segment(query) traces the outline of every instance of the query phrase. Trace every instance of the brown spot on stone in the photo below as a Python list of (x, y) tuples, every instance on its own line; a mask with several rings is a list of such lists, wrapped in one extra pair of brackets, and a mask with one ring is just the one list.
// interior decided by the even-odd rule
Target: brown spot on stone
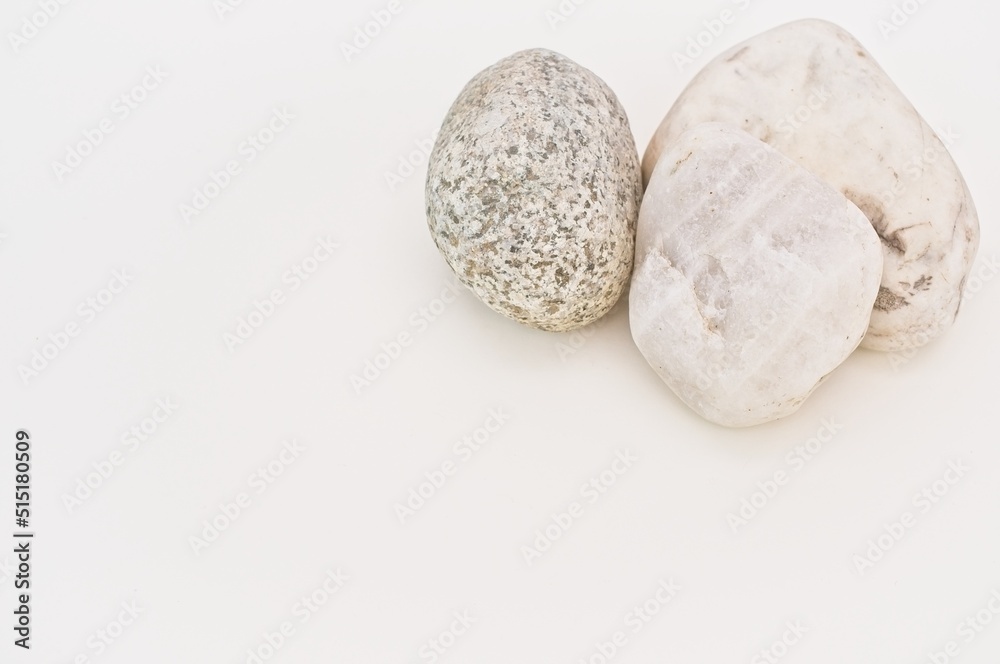
[(676, 162), (674, 167), (671, 172), (671, 176), (678, 171), (679, 166), (690, 158), (693, 154), (693, 152), (689, 152), (685, 157), (681, 159)]
[(738, 59), (748, 51), (750, 47), (749, 46), (745, 46), (728, 58), (727, 57), (726, 62), (731, 62)]
[(906, 247), (904, 242), (900, 238), (898, 232), (887, 235), (880, 234), (880, 239), (884, 245), (901, 254), (906, 254)]
[(965, 288), (968, 276), (967, 274), (961, 281), (958, 290), (959, 293), (964, 295), (958, 298), (958, 302), (956, 306), (955, 315), (957, 317), (961, 309), (961, 307), (964, 302), (964, 296)]
[(906, 254), (906, 245), (898, 230), (888, 234), (885, 210), (882, 204), (876, 197), (866, 194), (861, 194), (848, 189), (843, 191), (844, 196), (857, 206), (865, 215), (869, 219), (884, 245), (901, 254)]
[(891, 291), (884, 287), (880, 287), (878, 295), (875, 302), (874, 308), (881, 311), (889, 312), (897, 310), (909, 305), (909, 302), (904, 298), (895, 294)]

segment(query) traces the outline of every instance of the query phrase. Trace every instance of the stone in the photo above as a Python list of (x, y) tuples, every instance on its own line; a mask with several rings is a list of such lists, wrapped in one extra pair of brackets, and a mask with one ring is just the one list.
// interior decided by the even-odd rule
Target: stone
[(628, 298), (632, 337), (645, 359), (680, 399), (706, 419), (730, 427), (752, 426), (794, 413), (820, 383), (855, 350), (866, 333), (884, 265), (879, 238), (862, 212), (841, 194), (801, 166), (745, 132), (723, 123), (706, 123), (684, 133), (666, 148), (651, 176), (641, 207), (636, 240), (636, 264)]
[(646, 151), (643, 164), (644, 177), (648, 180), (662, 152), (683, 132), (703, 122), (726, 122), (749, 132), (820, 176), (865, 212), (883, 242), (885, 272), (863, 347), (886, 351), (899, 351), (919, 347), (951, 326), (960, 307), (963, 287), (979, 245), (979, 222), (971, 195), (946, 146), (859, 42), (840, 27), (820, 20), (804, 20), (781, 26), (738, 45), (714, 59), (689, 84), (660, 125)]
[(492, 309), (526, 325), (549, 331), (567, 331), (588, 325), (609, 311), (625, 290), (632, 268), (635, 229), (642, 189), (639, 157), (625, 111), (611, 89), (593, 73), (560, 54), (541, 49), (518, 52), (478, 74), (467, 85), (449, 110), (430, 156), (425, 194), (428, 224), (433, 240), (458, 278)]

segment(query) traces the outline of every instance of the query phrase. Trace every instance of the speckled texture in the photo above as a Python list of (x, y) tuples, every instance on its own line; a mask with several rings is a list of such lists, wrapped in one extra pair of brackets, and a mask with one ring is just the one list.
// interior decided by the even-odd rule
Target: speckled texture
[(853, 352), (866, 332), (879, 285), (883, 264), (879, 238), (864, 215), (851, 202), (813, 174), (750, 135), (728, 125), (709, 122), (684, 133), (667, 148), (652, 175), (640, 212), (636, 246), (636, 266), (629, 297), (630, 326), (637, 346), (655, 371), (686, 404), (710, 421), (733, 427), (764, 423), (793, 413), (822, 381)]
[(808, 168), (845, 195), (864, 212), (882, 239), (885, 268), (881, 288), (863, 346), (877, 350), (898, 351), (921, 346), (951, 326), (961, 304), (961, 293), (979, 245), (979, 224), (974, 203), (962, 176), (943, 143), (859, 42), (840, 27), (820, 20), (805, 20), (778, 27), (740, 44), (714, 59), (694, 78), (662, 122), (646, 152), (642, 166), (647, 179), (662, 152), (678, 135), (702, 122), (717, 121), (740, 127)]
[(587, 325), (609, 312), (624, 290), (632, 269), (635, 227), (641, 198), (641, 170), (637, 151), (624, 109), (609, 87), (593, 73), (557, 53), (536, 48), (514, 54), (475, 76), (461, 93), (445, 119), (429, 161), (426, 195), (428, 224), (435, 243), (462, 282), (491, 308), (519, 322), (547, 331), (567, 331)]

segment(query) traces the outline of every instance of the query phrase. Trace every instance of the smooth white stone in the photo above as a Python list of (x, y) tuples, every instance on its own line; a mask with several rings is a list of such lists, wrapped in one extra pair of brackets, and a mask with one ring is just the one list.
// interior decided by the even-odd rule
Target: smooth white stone
[(663, 149), (685, 130), (707, 121), (725, 122), (741, 128), (804, 165), (854, 202), (865, 213), (882, 239), (885, 263), (883, 279), (864, 346), (876, 350), (896, 351), (920, 346), (950, 327), (961, 304), (961, 294), (979, 244), (979, 224), (974, 203), (964, 180), (944, 144), (858, 41), (843, 29), (824, 21), (804, 20), (779, 27), (736, 46), (714, 59), (694, 78), (662, 122), (646, 152), (642, 170), (647, 181)]
[(629, 296), (631, 333), (642, 354), (665, 382), (685, 403), (711, 422), (733, 427), (759, 424), (792, 414), (829, 373), (839, 366), (859, 344), (867, 328), (883, 268), (879, 238), (864, 215), (842, 195), (808, 171), (750, 135), (724, 124), (708, 123), (687, 132), (667, 148), (652, 175), (640, 211), (636, 244), (636, 265)]

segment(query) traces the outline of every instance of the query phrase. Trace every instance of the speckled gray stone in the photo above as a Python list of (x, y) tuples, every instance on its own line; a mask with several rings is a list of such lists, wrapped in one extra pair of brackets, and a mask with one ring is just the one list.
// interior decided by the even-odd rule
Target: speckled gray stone
[(459, 279), (492, 309), (519, 322), (547, 331), (567, 331), (587, 325), (607, 313), (623, 293), (632, 269), (635, 229), (642, 189), (639, 157), (625, 112), (612, 90), (596, 75), (560, 54), (540, 49), (518, 52), (478, 74), (469, 82), (447, 114), (429, 160), (426, 194), (427, 221), (434, 241)]
[(642, 169), (648, 179), (662, 152), (685, 131), (703, 122), (724, 122), (741, 128), (813, 171), (852, 201), (865, 213), (882, 240), (885, 270), (864, 347), (893, 352), (919, 347), (951, 326), (959, 309), (964, 285), (979, 245), (979, 223), (972, 197), (946, 146), (856, 38), (838, 26), (821, 20), (803, 20), (778, 27), (731, 48), (712, 61), (694, 78), (666, 116), (647, 149)]

